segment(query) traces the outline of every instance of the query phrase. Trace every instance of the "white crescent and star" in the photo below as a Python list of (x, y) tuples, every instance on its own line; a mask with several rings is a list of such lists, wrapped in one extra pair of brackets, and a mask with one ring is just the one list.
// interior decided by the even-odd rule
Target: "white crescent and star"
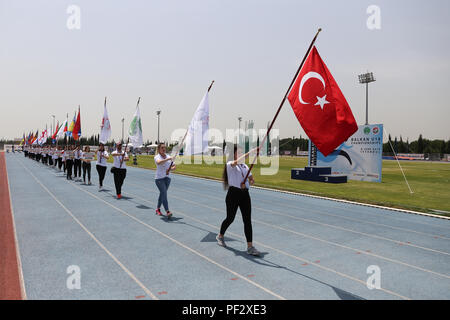
[[(315, 78), (321, 81), (323, 85), (324, 89), (326, 86), (325, 82), (323, 78), (319, 73), (312, 71), (310, 71), (303, 76), (300, 83), (299, 92), (299, 99), (302, 104), (310, 104), (307, 102), (303, 101), (302, 96), (302, 89), (304, 84), (310, 79)], [(331, 103), (326, 100), (326, 95), (322, 96), (324, 97), (318, 97), (317, 95), (317, 102), (313, 105), (320, 105), (321, 109), (323, 110), (324, 105)]]

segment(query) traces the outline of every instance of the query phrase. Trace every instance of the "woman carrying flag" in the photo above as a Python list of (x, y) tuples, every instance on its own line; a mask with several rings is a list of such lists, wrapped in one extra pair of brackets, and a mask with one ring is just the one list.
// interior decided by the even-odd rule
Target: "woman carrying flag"
[(99, 143), (99, 148), (97, 152), (97, 160), (96, 169), (98, 173), (99, 177), (99, 191), (102, 190), (103, 186), (103, 182), (105, 175), (105, 174), (107, 167), (107, 160), (109, 159), (109, 155), (107, 151), (106, 152), (105, 147), (103, 143)]
[(88, 185), (91, 185), (91, 166), (90, 147), (88, 146), (86, 146), (84, 152), (81, 153), (82, 166), (83, 176), (83, 180), (86, 185), (86, 172), (88, 176)]
[(125, 162), (129, 160), (127, 152), (122, 152), (122, 143), (117, 143), (117, 149), (110, 154), (113, 156), (113, 166), (111, 170), (114, 176), (114, 180), (116, 191), (117, 199), (121, 199), (121, 189), (124, 180), (126, 176), (126, 166)]
[(166, 155), (166, 147), (164, 143), (159, 143), (157, 148), (158, 154), (154, 158), (156, 166), (155, 181), (157, 187), (160, 193), (158, 199), (156, 213), (157, 215), (161, 216), (162, 214), (160, 210), (161, 204), (163, 205), (166, 212), (168, 219), (173, 215), (169, 210), (168, 202), (167, 197), (167, 191), (171, 182), (171, 178), (168, 176), (169, 170), (175, 170), (176, 166), (172, 162), (172, 157)]
[[(75, 181), (81, 181), (81, 163), (82, 153), (81, 148), (78, 144), (75, 148), (74, 155), (73, 165), (74, 169), (74, 173)], [(77, 178), (78, 176), (78, 180)]]
[(65, 162), (67, 174), (66, 176), (67, 180), (72, 180), (72, 172), (74, 155), (73, 146), (66, 146), (66, 150), (64, 154), (66, 159)]
[[(63, 148), (59, 146), (57, 149), (57, 154), (58, 168), (60, 172), (63, 164), (63, 158), (64, 150)], [(65, 162), (64, 164), (64, 172), (65, 170)]]
[(225, 247), (224, 234), (235, 218), (238, 208), (240, 208), (244, 224), (244, 231), (247, 242), (247, 254), (255, 256), (259, 256), (260, 252), (253, 246), (252, 241), (251, 207), (251, 201), (249, 193), (249, 186), (254, 184), (254, 180), (252, 174), (250, 173), (244, 185), (243, 182), (249, 170), (247, 165), (241, 162), (248, 154), (248, 153), (238, 157), (238, 149), (236, 145), (234, 147), (234, 161), (228, 161), (224, 167), (223, 178), (224, 189), (228, 189), (226, 197), (226, 208), (227, 214), (226, 218), (221, 225), (220, 232), (216, 238), (219, 245)]

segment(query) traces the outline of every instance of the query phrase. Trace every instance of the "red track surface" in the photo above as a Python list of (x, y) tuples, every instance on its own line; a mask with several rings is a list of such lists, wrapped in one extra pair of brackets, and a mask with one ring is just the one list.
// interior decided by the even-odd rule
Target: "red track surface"
[(19, 271), (13, 224), (12, 212), (11, 207), (7, 176), (5, 155), (4, 152), (0, 152), (0, 300), (15, 300), (22, 299), (21, 294)]

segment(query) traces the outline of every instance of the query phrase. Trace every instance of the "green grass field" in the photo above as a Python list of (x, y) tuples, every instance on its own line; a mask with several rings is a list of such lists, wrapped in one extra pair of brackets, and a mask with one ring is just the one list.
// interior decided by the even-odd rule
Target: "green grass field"
[[(425, 212), (450, 216), (450, 163), (436, 163), (405, 161), (400, 162), (414, 194), (410, 193), (396, 161), (383, 160), (382, 183), (363, 182), (350, 180), (345, 184), (332, 184), (295, 180), (291, 180), (289, 171), (293, 168), (301, 168), (307, 166), (307, 159), (298, 157), (280, 157), (280, 164), (278, 174), (269, 176), (260, 174), (260, 165), (255, 165), (253, 172), (257, 186), (267, 187), (354, 201)], [(216, 179), (220, 179), (223, 171), (223, 165), (209, 165), (204, 164), (178, 164), (176, 171), (179, 173)], [(138, 167), (151, 169), (155, 168), (153, 156), (140, 155), (138, 159)], [(132, 159), (126, 164), (132, 166)], [(436, 212), (432, 210), (447, 211), (445, 212)]]

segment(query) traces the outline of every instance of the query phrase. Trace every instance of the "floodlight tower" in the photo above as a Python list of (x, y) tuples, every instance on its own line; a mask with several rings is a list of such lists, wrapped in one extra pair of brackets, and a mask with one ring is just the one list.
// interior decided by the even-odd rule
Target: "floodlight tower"
[(376, 80), (374, 77), (372, 72), (366, 72), (368, 73), (358, 75), (359, 81), (359, 83), (364, 84), (366, 84), (366, 123), (364, 124), (368, 125), (368, 84), (371, 82), (377, 81)]

